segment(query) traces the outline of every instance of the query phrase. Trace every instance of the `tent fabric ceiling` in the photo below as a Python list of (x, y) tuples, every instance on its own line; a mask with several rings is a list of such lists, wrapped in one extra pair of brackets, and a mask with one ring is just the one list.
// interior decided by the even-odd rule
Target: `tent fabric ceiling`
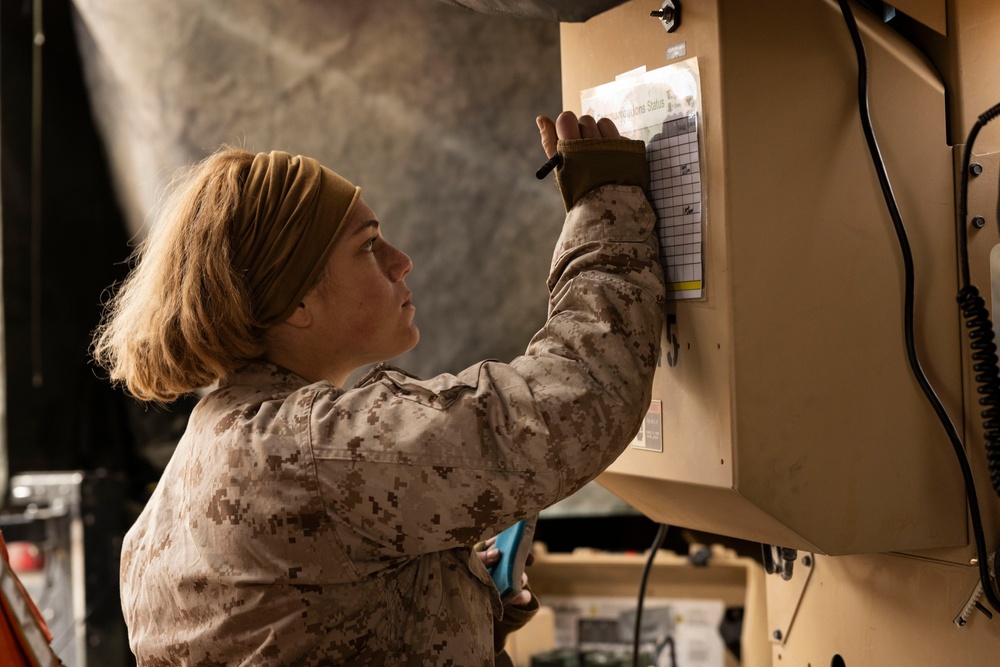
[(470, 9), (480, 13), (507, 15), (518, 18), (541, 19), (565, 22), (580, 22), (585, 21), (596, 15), (623, 3), (626, 0), (440, 0), (445, 3)]
[(364, 199), (380, 217), (388, 240), (411, 256), (416, 267), (406, 280), (413, 293), (423, 341), (399, 364), (422, 377), (459, 369), (487, 357), (507, 360), (519, 354), (544, 320), (546, 305), (545, 276), (564, 213), (554, 180), (536, 181), (533, 173), (543, 159), (534, 116), (561, 111), (559, 28), (557, 23), (470, 12), (436, 0), (321, 1), (307, 0), (179, 0), (137, 3), (132, 0), (74, 0), (78, 38), (91, 100), (124, 211), (136, 238), (142, 235), (173, 172), (228, 142), (255, 151), (281, 150), (311, 155), (361, 186)]

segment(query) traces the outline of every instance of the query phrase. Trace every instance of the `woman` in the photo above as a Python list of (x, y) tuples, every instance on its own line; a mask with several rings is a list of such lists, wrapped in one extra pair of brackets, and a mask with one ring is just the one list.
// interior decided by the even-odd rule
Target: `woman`
[(401, 354), (418, 343), (412, 297), (404, 282), (412, 262), (383, 238), (380, 224), (356, 187), (309, 158), (226, 150), (207, 158), (180, 189), (175, 203), (142, 247), (133, 273), (118, 293), (95, 340), (94, 357), (139, 399), (167, 401), (218, 381), (219, 387), (201, 399), (155, 492), (125, 540), (122, 557), (122, 601), (133, 650), (141, 665), (490, 665), (494, 658), (494, 623), (505, 611), (473, 544), (571, 494), (606, 468), (632, 439), (647, 408), (660, 335), (663, 286), (651, 209), (642, 192), (648, 180), (643, 143), (620, 138), (612, 122), (564, 112), (555, 122), (537, 119), (545, 154), (563, 156), (557, 175), (568, 213), (549, 276), (550, 316), (523, 356), (508, 364), (487, 362), (424, 382), (381, 365), (349, 389), (343, 382), (356, 368)]

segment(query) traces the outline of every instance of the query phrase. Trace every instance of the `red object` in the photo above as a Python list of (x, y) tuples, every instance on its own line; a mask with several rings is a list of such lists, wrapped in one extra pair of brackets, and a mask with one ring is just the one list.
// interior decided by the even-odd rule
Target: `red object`
[(44, 552), (35, 544), (31, 542), (11, 542), (6, 544), (7, 553), (8, 555), (7, 559), (12, 569), (18, 573), (39, 571), (44, 568), (45, 560)]
[(49, 646), (52, 636), (40, 613), (14, 572), (6, 546), (0, 533), (0, 553), (4, 557), (0, 563), (0, 664), (11, 667), (56, 667), (63, 664)]

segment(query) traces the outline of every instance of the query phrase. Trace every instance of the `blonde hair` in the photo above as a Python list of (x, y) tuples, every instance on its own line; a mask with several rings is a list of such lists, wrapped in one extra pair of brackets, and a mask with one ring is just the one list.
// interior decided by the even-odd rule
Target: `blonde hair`
[(123, 385), (134, 397), (146, 401), (170, 402), (181, 395), (209, 385), (263, 354), (262, 330), (255, 323), (245, 278), (233, 267), (230, 236), (234, 218), (240, 212), (242, 192), (254, 155), (241, 149), (225, 147), (199, 163), (173, 184), (171, 195), (147, 238), (138, 246), (132, 258), (134, 268), (108, 303), (102, 322), (95, 332), (91, 350), (94, 360), (109, 372), (111, 382)]

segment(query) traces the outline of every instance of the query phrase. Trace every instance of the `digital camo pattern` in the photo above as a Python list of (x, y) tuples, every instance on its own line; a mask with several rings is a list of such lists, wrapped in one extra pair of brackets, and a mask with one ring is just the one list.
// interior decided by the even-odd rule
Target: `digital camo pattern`
[(503, 612), (496, 590), (471, 545), (567, 496), (602, 472), (628, 444), (648, 407), (661, 330), (663, 287), (653, 226), (654, 214), (638, 188), (610, 185), (587, 195), (569, 214), (553, 258), (549, 319), (522, 356), (510, 363), (484, 362), (459, 373), (421, 381), (393, 369), (378, 368), (347, 392), (323, 382), (312, 384), (276, 366), (258, 363), (239, 372), (201, 401), (147, 508), (126, 537), (122, 558), (122, 601), (133, 651), (143, 666), (190, 665), (446, 665), (468, 667), (493, 664), (493, 618)]

